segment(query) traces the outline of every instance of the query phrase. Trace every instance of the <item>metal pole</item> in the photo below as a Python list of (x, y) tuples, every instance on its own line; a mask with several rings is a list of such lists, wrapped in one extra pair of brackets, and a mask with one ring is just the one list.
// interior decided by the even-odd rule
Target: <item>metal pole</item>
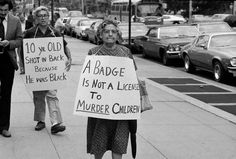
[(83, 0), (81, 0), (82, 9), (82, 13), (84, 16), (84, 5)]
[(129, 0), (129, 20), (128, 18), (129, 26), (129, 35), (128, 33), (129, 36), (128, 43), (130, 47), (131, 41), (131, 0)]
[(188, 23), (191, 23), (192, 21), (192, 0), (189, 0), (189, 19)]
[(233, 7), (232, 11), (233, 13), (231, 14), (235, 15), (236, 9), (236, 0), (234, 0), (233, 3)]
[(54, 0), (51, 0), (51, 25), (54, 26)]

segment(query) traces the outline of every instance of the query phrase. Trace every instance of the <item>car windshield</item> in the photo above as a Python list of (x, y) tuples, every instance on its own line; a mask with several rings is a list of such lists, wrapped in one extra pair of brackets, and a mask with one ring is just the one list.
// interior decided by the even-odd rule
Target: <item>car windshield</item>
[(228, 32), (232, 31), (230, 27), (226, 24), (222, 23), (210, 24), (210, 23), (208, 24), (203, 24), (199, 26), (199, 30), (201, 33), (205, 33), (218, 32)]
[(198, 35), (199, 33), (196, 28), (197, 27), (191, 26), (185, 26), (179, 27), (176, 26), (172, 27), (161, 27), (160, 30), (160, 37), (161, 39), (166, 38), (173, 38), (190, 37), (194, 37)]
[(145, 17), (143, 16), (153, 15), (154, 14), (156, 9), (158, 6), (158, 4), (142, 4), (138, 5), (137, 9), (137, 13), (139, 17)]
[(210, 47), (225, 47), (232, 46), (236, 46), (236, 34), (230, 34), (228, 35), (216, 35), (212, 37), (210, 43)]
[(73, 17), (75, 17), (82, 16), (82, 12), (80, 11), (69, 11), (69, 12), (68, 16)]
[[(131, 32), (144, 32), (144, 35), (146, 33), (148, 29), (147, 28), (145, 25), (131, 25)], [(119, 28), (120, 29), (122, 33), (124, 33), (128, 32), (129, 28), (128, 30), (128, 25), (120, 25)]]

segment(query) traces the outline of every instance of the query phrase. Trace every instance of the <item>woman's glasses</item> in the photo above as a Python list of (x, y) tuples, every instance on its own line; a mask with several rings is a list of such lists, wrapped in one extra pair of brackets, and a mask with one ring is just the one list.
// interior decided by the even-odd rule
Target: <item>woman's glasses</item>
[(47, 14), (40, 14), (38, 15), (37, 16), (37, 17), (42, 18), (48, 18), (50, 16)]
[(105, 29), (104, 32), (104, 33), (109, 34), (111, 32), (113, 34), (117, 34), (119, 32), (116, 30), (109, 30)]

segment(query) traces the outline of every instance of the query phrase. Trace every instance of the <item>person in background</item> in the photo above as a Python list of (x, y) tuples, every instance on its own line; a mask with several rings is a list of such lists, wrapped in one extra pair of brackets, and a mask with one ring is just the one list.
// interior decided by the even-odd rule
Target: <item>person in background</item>
[(34, 18), (32, 12), (32, 11), (31, 9), (27, 18), (25, 26), (25, 30), (26, 30), (34, 26)]
[(164, 14), (164, 10), (162, 6), (163, 5), (159, 3), (158, 6), (155, 11), (154, 16), (162, 16)]
[[(45, 128), (45, 114), (46, 112), (45, 108), (46, 106), (45, 99), (46, 97), (47, 104), (49, 111), (50, 120), (52, 125), (51, 129), (51, 133), (54, 134), (64, 131), (66, 128), (62, 123), (62, 117), (61, 112), (59, 106), (59, 101), (57, 97), (57, 90), (47, 90), (43, 91), (33, 91), (33, 100), (35, 108), (34, 111), (34, 120), (37, 121), (37, 125), (36, 125), (34, 130), (39, 131)], [(54, 28), (49, 24), (49, 12), (47, 8), (43, 6), (39, 6), (34, 12), (35, 16), (35, 18), (37, 25), (29, 29), (25, 32), (24, 38), (38, 38), (57, 37), (61, 37), (62, 35)], [(65, 50), (64, 49), (65, 55), (66, 55), (68, 60), (66, 62), (66, 70), (69, 71), (71, 66), (71, 56), (69, 48), (66, 46), (67, 44), (63, 37), (64, 46)]]
[[(20, 74), (25, 74), (24, 61), (23, 50), (23, 46), (22, 46), (17, 49), (17, 53), (19, 58)], [(34, 17), (31, 9), (29, 13), (29, 14), (25, 23), (25, 27), (24, 31), (28, 29), (29, 29), (34, 26)]]
[(55, 13), (54, 18), (55, 16), (55, 21), (54, 28), (60, 32), (62, 34), (64, 34), (65, 26), (62, 21), (60, 17), (60, 14), (59, 13)]
[(0, 134), (1, 134), (5, 137), (11, 137), (11, 134), (9, 130), (10, 124), (10, 120), (11, 100), (11, 96), (15, 70), (19, 69), (18, 68), (15, 49), (21, 46), (22, 40), (22, 32), (21, 23), (19, 19), (11, 14), (9, 14), (9, 12), (13, 7), (12, 1), (10, 0), (1, 0), (0, 3), (0, 39), (1, 37), (0, 44), (0, 74), (1, 88), (0, 97), (1, 95), (0, 102)]
[[(122, 154), (126, 154), (130, 130), (129, 124), (129, 120), (113, 120), (103, 119), (88, 117), (87, 128), (87, 153), (94, 155), (96, 159), (101, 159), (106, 151), (111, 150), (112, 152), (112, 159), (122, 159)], [(106, 20), (102, 22), (98, 28), (98, 37), (101, 37), (103, 41), (102, 45), (95, 47), (89, 50), (88, 55), (95, 55), (99, 56), (101, 55), (116, 56), (125, 57), (133, 59), (133, 57), (129, 49), (124, 46), (116, 44), (117, 39), (120, 32), (118, 28), (117, 23), (111, 20)], [(135, 62), (134, 67), (136, 68)]]

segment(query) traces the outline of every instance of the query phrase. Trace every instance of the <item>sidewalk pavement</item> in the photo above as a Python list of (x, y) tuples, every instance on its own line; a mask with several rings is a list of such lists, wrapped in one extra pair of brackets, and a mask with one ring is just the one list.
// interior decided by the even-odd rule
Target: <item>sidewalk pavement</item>
[[(236, 159), (236, 124), (213, 114), (198, 107), (193, 103), (186, 100), (175, 94), (165, 91), (165, 87), (159, 85), (147, 80), (147, 88), (154, 108), (153, 110), (142, 113), (142, 118), (138, 121), (137, 144), (137, 159)], [(48, 114), (46, 114), (46, 129), (39, 131), (34, 131), (34, 127), (37, 123), (33, 121), (33, 114), (34, 106), (32, 100), (32, 93), (26, 89), (23, 83), (23, 76), (16, 72), (13, 90), (12, 99), (11, 125), (10, 130), (12, 134), (12, 138), (5, 138), (0, 135), (0, 159), (92, 159), (92, 156), (86, 155), (86, 126), (87, 118), (73, 115), (73, 109), (75, 96), (81, 67), (83, 63), (83, 58), (76, 58), (83, 55), (73, 55), (75, 59), (82, 59), (73, 61), (73, 65), (69, 74), (71, 79), (66, 88), (58, 91), (58, 96), (63, 117), (64, 123), (66, 126), (66, 131), (55, 135), (51, 135), (50, 130), (51, 127)], [(137, 64), (139, 68), (138, 75), (145, 79), (148, 77), (158, 77), (158, 71), (154, 66), (137, 57)], [(122, 159), (131, 159), (131, 148), (129, 142), (127, 154)], [(107, 152), (103, 159), (111, 159), (111, 152)]]

